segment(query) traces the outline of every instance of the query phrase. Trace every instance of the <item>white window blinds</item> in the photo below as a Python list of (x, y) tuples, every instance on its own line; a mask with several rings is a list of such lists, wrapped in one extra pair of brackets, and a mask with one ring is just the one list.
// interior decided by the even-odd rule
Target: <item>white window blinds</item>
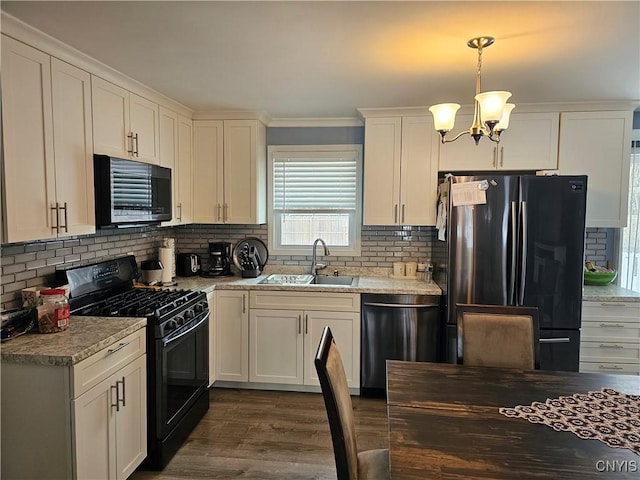
[(282, 152), (278, 152), (274, 159), (273, 175), (273, 210), (283, 213), (288, 213), (311, 211), (321, 212), (334, 211), (355, 211), (357, 207), (357, 158), (331, 152), (320, 152), (315, 155), (305, 154), (304, 158)]

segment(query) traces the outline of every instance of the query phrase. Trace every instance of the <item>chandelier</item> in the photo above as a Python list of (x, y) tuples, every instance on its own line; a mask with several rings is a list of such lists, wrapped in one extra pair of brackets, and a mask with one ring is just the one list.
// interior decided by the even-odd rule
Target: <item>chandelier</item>
[(483, 36), (470, 39), (466, 44), (471, 48), (478, 49), (478, 54), (473, 122), (469, 130), (461, 132), (451, 139), (446, 138), (447, 133), (454, 128), (456, 111), (460, 108), (460, 104), (448, 103), (433, 105), (429, 109), (433, 115), (435, 129), (441, 134), (441, 143), (453, 142), (467, 133), (472, 136), (477, 146), (482, 137), (487, 137), (492, 141), (498, 143), (502, 132), (508, 128), (510, 112), (516, 106), (505, 102), (511, 97), (511, 93), (506, 91), (493, 91), (481, 93), (481, 77), (482, 55), (483, 49), (493, 44), (495, 37)]

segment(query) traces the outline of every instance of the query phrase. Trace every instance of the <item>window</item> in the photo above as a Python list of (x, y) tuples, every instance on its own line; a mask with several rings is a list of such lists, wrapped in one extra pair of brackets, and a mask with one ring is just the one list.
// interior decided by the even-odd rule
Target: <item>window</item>
[(269, 248), (272, 253), (283, 255), (310, 255), (313, 242), (317, 238), (322, 238), (331, 249), (333, 255), (360, 255), (362, 152), (361, 145), (306, 146), (269, 146), (269, 184), (270, 188), (269, 219)]
[(629, 198), (627, 227), (622, 229), (622, 238), (621, 253), (619, 273), (619, 283), (621, 287), (640, 292), (640, 130), (633, 130), (633, 137), (629, 183)]

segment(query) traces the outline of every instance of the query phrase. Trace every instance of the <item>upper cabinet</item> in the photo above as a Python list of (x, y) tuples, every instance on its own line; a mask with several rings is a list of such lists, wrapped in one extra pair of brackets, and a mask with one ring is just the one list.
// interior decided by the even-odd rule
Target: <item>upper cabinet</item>
[(258, 224), (266, 222), (266, 127), (261, 121), (250, 120), (197, 120), (193, 122), (194, 145), (193, 168), (193, 222), (198, 223)]
[(160, 137), (160, 165), (172, 169), (172, 197), (173, 213), (171, 222), (163, 222), (163, 226), (186, 224), (191, 223), (192, 213), (192, 198), (191, 177), (192, 173), (191, 158), (192, 143), (191, 126), (191, 120), (181, 116), (173, 110), (160, 106), (159, 113)]
[(597, 112), (574, 112), (562, 113), (561, 120), (559, 151), (559, 170), (562, 175), (587, 175), (587, 204), (586, 227), (625, 227), (627, 222), (632, 120), (633, 111), (599, 111)]
[(98, 77), (92, 75), (93, 126), (94, 144), (94, 153), (99, 154), (104, 154), (122, 158), (129, 158), (155, 164), (159, 163), (159, 105)]
[(4, 200), (3, 223), (3, 242), (7, 243), (90, 233), (95, 232), (93, 189), (90, 77), (87, 73), (2, 34), (2, 70), (3, 172)]
[(389, 116), (375, 116), (374, 110), (362, 109), (361, 113), (365, 118), (364, 175), (364, 207), (363, 224), (368, 225), (435, 225), (437, 193), (437, 156), (438, 138), (430, 115), (391, 115), (393, 111), (383, 110)]
[[(442, 145), (440, 149), (439, 171), (480, 171), (503, 170), (555, 170), (558, 166), (558, 155), (557, 151), (559, 126), (559, 112), (549, 113), (512, 113), (508, 129), (503, 133), (500, 143), (496, 144), (484, 137), (477, 146), (471, 137), (465, 136), (456, 141)], [(472, 124), (473, 115), (459, 115), (456, 119), (456, 125), (466, 128)]]

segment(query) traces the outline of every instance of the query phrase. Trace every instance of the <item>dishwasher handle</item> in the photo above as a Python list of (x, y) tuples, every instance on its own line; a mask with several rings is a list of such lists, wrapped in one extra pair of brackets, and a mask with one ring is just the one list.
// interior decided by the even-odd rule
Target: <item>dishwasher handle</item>
[(363, 306), (381, 307), (390, 308), (437, 308), (440, 306), (437, 304), (409, 304), (389, 303), (369, 302), (365, 302)]

